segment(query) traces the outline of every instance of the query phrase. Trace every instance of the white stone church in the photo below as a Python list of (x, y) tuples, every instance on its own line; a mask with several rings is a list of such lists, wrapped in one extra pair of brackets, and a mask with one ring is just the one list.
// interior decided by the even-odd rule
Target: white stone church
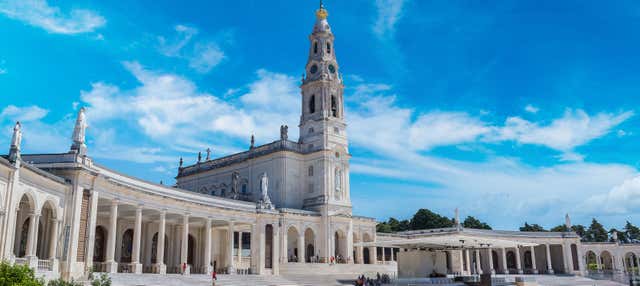
[(86, 114), (84, 108), (79, 110), (68, 153), (55, 154), (22, 154), (21, 145), (22, 132), (20, 123), (15, 124), (8, 156), (0, 156), (0, 258), (11, 263), (28, 265), (45, 277), (82, 278), (90, 271), (114, 273), (203, 273), (275, 275), (295, 272), (358, 274), (366, 272), (397, 273), (402, 276), (423, 277), (431, 272), (468, 274), (489, 273), (565, 273), (584, 274), (588, 263), (597, 265), (596, 271), (630, 271), (638, 262), (640, 246), (612, 243), (584, 244), (574, 232), (542, 233), (464, 229), (458, 224), (455, 228), (377, 235), (375, 219), (353, 215), (350, 197), (348, 137), (346, 131), (342, 79), (334, 48), (334, 36), (327, 21), (328, 12), (321, 6), (316, 12), (316, 21), (310, 36), (309, 56), (301, 86), (301, 113), (298, 140), (289, 140), (287, 126), (281, 126), (279, 140), (260, 146), (251, 145), (247, 151), (215, 159), (210, 158), (209, 152), (194, 165), (184, 166), (181, 159), (174, 187), (151, 183), (107, 168), (92, 159), (85, 143)]

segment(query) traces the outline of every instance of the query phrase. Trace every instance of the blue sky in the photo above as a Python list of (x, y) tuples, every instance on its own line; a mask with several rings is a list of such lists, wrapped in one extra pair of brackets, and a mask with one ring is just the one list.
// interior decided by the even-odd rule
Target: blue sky
[[(408, 218), (417, 208), (428, 208), (449, 216), (457, 206), (463, 215), (474, 215), (498, 228), (514, 229), (525, 221), (550, 227), (563, 222), (564, 213), (570, 213), (575, 223), (587, 224), (594, 215), (610, 227), (621, 227), (627, 219), (639, 224), (640, 197), (638, 117), (640, 70), (640, 5), (634, 1), (597, 2), (593, 1), (495, 1), (489, 2), (392, 0), (352, 1), (325, 0), (335, 38), (335, 48), (344, 76), (352, 160), (351, 188), (354, 213), (379, 218)], [(292, 125), (291, 136), (296, 139), (299, 116), (299, 78), (304, 69), (317, 1), (209, 1), (180, 3), (165, 1), (0, 1), (0, 126), (5, 130), (0, 142), (8, 147), (11, 127), (17, 119), (24, 123), (23, 153), (68, 151), (75, 114), (80, 106), (88, 107), (90, 155), (104, 165), (151, 181), (172, 183), (180, 155), (188, 162), (196, 161), (197, 153), (211, 147), (215, 157), (246, 149), (252, 133), (259, 144), (276, 140), (280, 124)]]

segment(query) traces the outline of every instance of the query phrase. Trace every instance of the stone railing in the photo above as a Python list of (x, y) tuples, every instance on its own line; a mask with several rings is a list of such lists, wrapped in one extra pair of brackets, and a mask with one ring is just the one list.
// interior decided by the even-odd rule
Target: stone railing
[(27, 258), (23, 257), (17, 257), (15, 258), (14, 259), (14, 264), (17, 265), (27, 265), (29, 264), (29, 260)]
[(53, 266), (53, 264), (52, 260), (43, 260), (39, 259), (38, 261), (37, 268), (38, 271), (51, 271)]
[(241, 261), (238, 261), (238, 257), (236, 256), (233, 257), (234, 264), (234, 268), (238, 270), (246, 270), (250, 268), (251, 266), (251, 257), (246, 256), (242, 256), (241, 259)]
[(107, 264), (103, 262), (93, 262), (92, 272), (106, 272)]
[(132, 265), (127, 263), (119, 263), (118, 266), (118, 272), (121, 273), (132, 273)]

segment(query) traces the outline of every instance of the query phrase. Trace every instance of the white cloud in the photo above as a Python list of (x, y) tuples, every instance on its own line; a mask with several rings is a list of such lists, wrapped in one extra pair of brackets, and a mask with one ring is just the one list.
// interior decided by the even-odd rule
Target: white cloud
[(620, 215), (627, 216), (631, 214), (637, 214), (640, 209), (640, 176), (635, 176), (624, 181), (620, 184), (615, 186), (605, 193), (593, 194), (580, 206), (584, 213), (591, 214)]
[(41, 119), (48, 114), (48, 110), (42, 108), (37, 106), (19, 107), (12, 105), (8, 105), (10, 106), (5, 107), (0, 114), (0, 118), (7, 118), (13, 121), (19, 121), (23, 122), (36, 121)]
[(603, 136), (610, 132), (612, 128), (618, 125), (633, 116), (633, 112), (630, 111), (617, 113), (601, 113), (591, 116), (581, 109), (573, 110), (567, 109), (561, 118), (554, 119), (550, 124), (544, 125), (526, 120), (516, 116), (507, 118), (504, 127), (498, 129), (498, 133), (493, 140), (513, 140), (523, 144), (527, 144), (542, 145), (557, 150), (565, 152), (571, 152), (575, 147), (583, 145), (592, 140)]
[(535, 114), (536, 113), (539, 111), (539, 108), (530, 104), (529, 104), (525, 106), (525, 111), (531, 113)]
[(377, 16), (373, 28), (374, 33), (381, 38), (391, 38), (395, 32), (395, 28), (397, 21), (401, 18), (406, 0), (376, 0), (375, 4), (377, 11)]
[(437, 111), (419, 116), (410, 128), (410, 143), (414, 149), (423, 150), (427, 150), (435, 146), (443, 146), (475, 141), (478, 136), (485, 134), (490, 130), (483, 122), (476, 118), (474, 118), (463, 112), (445, 112)]
[(106, 21), (102, 16), (93, 11), (84, 9), (73, 9), (67, 14), (63, 13), (58, 7), (51, 6), (44, 0), (2, 0), (0, 3), (0, 12), (8, 17), (26, 22), (31, 25), (42, 28), (51, 33), (66, 34), (74, 34), (90, 32), (105, 25)]
[(197, 28), (186, 25), (178, 25), (174, 26), (175, 34), (171, 40), (163, 36), (158, 37), (159, 47), (160, 53), (168, 57), (180, 58), (186, 60), (191, 68), (200, 73), (207, 73), (220, 63), (225, 59), (225, 54), (218, 44), (212, 41), (194, 41), (193, 39), (198, 35), (199, 31)]
[[(214, 149), (218, 152), (227, 152), (238, 151), (237, 140), (248, 142), (250, 135), (254, 133), (258, 142), (264, 143), (277, 139), (280, 125), (296, 126), (299, 106), (297, 97), (299, 90), (293, 77), (258, 69), (256, 80), (242, 89), (247, 91), (235, 100), (225, 101), (213, 95), (199, 91), (196, 85), (187, 79), (178, 75), (154, 71), (146, 69), (136, 62), (126, 62), (124, 67), (133, 74), (140, 84), (136, 88), (124, 90), (117, 86), (103, 82), (93, 83), (91, 90), (81, 92), (81, 101), (88, 105), (88, 119), (94, 127), (93, 133), (105, 132), (115, 124), (121, 124), (142, 134), (162, 149), (150, 148), (141, 151), (140, 157), (130, 158), (140, 162), (163, 162), (176, 159), (165, 155), (178, 151), (182, 152), (205, 147), (212, 138), (216, 138)], [(119, 140), (106, 141), (107, 138), (122, 136), (119, 132), (111, 133), (100, 142), (96, 142), (96, 146), (105, 145), (104, 154), (113, 153), (112, 149), (125, 150)], [(291, 128), (291, 137), (297, 136), (297, 129)]]

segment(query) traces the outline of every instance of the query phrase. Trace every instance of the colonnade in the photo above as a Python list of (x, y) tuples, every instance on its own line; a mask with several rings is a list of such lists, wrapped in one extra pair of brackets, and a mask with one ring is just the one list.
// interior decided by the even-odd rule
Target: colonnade
[[(498, 273), (505, 274), (542, 274), (540, 273), (553, 274), (556, 272), (571, 273), (585, 269), (580, 265), (574, 265), (575, 261), (580, 261), (576, 258), (580, 253), (573, 253), (572, 248), (575, 244), (544, 244), (536, 246), (520, 246), (513, 248), (494, 248), (464, 249), (459, 252), (460, 257), (458, 258), (461, 262), (458, 269), (450, 269), (451, 272), (455, 272), (467, 274), (482, 274), (489, 273), (494, 274)], [(542, 251), (543, 254), (536, 254), (536, 251)], [(450, 256), (454, 251), (449, 251)], [(544, 259), (538, 262), (538, 258)]]

